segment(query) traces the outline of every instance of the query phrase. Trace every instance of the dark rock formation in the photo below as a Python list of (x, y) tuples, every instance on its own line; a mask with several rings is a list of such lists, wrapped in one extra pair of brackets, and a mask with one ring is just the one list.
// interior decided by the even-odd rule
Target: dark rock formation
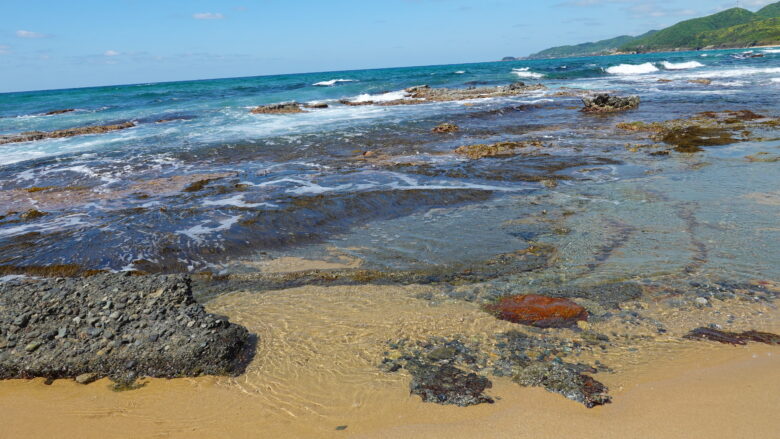
[(90, 134), (101, 134), (109, 132), (131, 128), (137, 125), (133, 122), (127, 122), (118, 124), (95, 126), (80, 127), (54, 131), (50, 132), (35, 131), (31, 132), (26, 132), (16, 135), (4, 136), (0, 136), (0, 145), (4, 144), (35, 141), (51, 138), (64, 138)]
[(207, 313), (192, 297), (189, 278), (185, 276), (130, 276), (126, 274), (101, 274), (88, 278), (64, 278), (4, 283), (0, 287), (0, 379), (44, 377), (51, 379), (79, 377), (81, 383), (101, 377), (109, 377), (127, 382), (139, 376), (170, 377), (209, 375), (230, 375), (240, 373), (244, 364), (243, 354), (248, 354), (250, 336), (245, 328), (231, 323), (225, 318)]
[(411, 393), (421, 396), (423, 401), (447, 405), (469, 406), (484, 403), (494, 403), (493, 399), (484, 395), (484, 391), (493, 386), (489, 379), (476, 373), (485, 361), (477, 358), (478, 353), (473, 346), (468, 346), (459, 340), (433, 339), (428, 342), (415, 344), (403, 340), (390, 345), (398, 354), (385, 359), (379, 367), (388, 372), (395, 372), (401, 369), (407, 370), (412, 376), (410, 387)]
[(44, 116), (57, 115), (76, 111), (77, 110), (71, 108), (69, 109), (63, 109), (50, 111), (43, 114)]
[(608, 390), (603, 384), (589, 376), (583, 374), (574, 366), (556, 362), (537, 363), (523, 369), (513, 380), (524, 386), (542, 387), (549, 391), (563, 395), (567, 398), (581, 403), (590, 408), (611, 402), (611, 397), (607, 394)]
[(435, 133), (439, 134), (454, 133), (459, 131), (460, 129), (457, 125), (449, 123), (443, 123), (433, 128), (432, 132)]
[(306, 105), (306, 108), (315, 109), (325, 109), (329, 108), (329, 105), (326, 103), (311, 103)]
[(746, 331), (741, 333), (729, 332), (711, 328), (702, 327), (693, 330), (683, 337), (692, 340), (708, 340), (726, 344), (741, 345), (745, 345), (749, 342), (756, 342), (774, 345), (780, 345), (780, 335), (770, 333), (755, 331)]
[(607, 94), (599, 94), (592, 97), (583, 97), (582, 101), (584, 105), (583, 112), (592, 113), (606, 113), (630, 110), (638, 107), (640, 103), (640, 99), (638, 96), (620, 97)]
[(263, 106), (259, 106), (251, 110), (251, 114), (291, 114), (302, 113), (304, 112), (299, 103), (293, 102), (286, 103), (272, 104)]
[(568, 299), (554, 298), (538, 295), (531, 294), (525, 295), (506, 296), (498, 299), (495, 303), (486, 305), (485, 310), (493, 314), (500, 319), (516, 323), (524, 324), (542, 328), (555, 328), (576, 326), (578, 321), (587, 321), (588, 314), (585, 308)]
[(423, 402), (433, 402), (441, 404), (457, 405), (462, 407), (484, 403), (494, 403), (493, 399), (482, 393), (493, 386), (490, 380), (474, 373), (468, 373), (450, 365), (421, 365), (411, 370), (413, 377), (410, 387), (411, 393), (421, 396)]

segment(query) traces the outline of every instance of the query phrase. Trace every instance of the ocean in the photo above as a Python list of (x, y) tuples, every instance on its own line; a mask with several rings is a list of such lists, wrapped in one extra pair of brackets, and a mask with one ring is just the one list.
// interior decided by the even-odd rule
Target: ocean
[[(532, 213), (531, 199), (547, 193), (573, 200), (604, 200), (601, 210), (622, 206), (616, 214), (626, 224), (631, 196), (608, 191), (623, 183), (665, 192), (659, 174), (687, 180), (693, 171), (682, 170), (692, 160), (739, 160), (740, 174), (724, 174), (731, 166), (697, 170), (706, 189), (689, 194), (693, 203), (713, 188), (705, 183), (722, 184), (717, 197), (759, 173), (770, 188), (779, 181), (776, 164), (745, 162), (739, 154), (747, 147), (776, 149), (778, 143), (743, 142), (691, 154), (656, 156), (627, 150), (625, 133), (614, 134), (619, 122), (650, 122), (689, 117), (701, 111), (750, 110), (770, 116), (780, 115), (780, 53), (775, 49), (754, 49), (754, 57), (739, 50), (668, 53), (382, 69), (143, 84), (0, 94), (0, 135), (135, 121), (134, 128), (107, 133), (2, 145), (0, 160), (0, 258), (6, 267), (34, 267), (69, 264), (92, 270), (134, 270), (146, 272), (243, 272), (254, 262), (290, 254), (327, 255), (336, 250), (383, 270), (435, 266), (480, 259), (526, 247), (545, 235), (537, 230), (510, 231), (500, 225)], [(543, 84), (547, 88), (521, 96), (396, 106), (339, 104), (340, 100), (383, 102), (403, 97), (405, 88), (418, 85), (454, 88), (498, 86), (520, 81)], [(580, 98), (565, 91), (572, 89), (639, 95), (643, 102), (638, 110), (605, 116), (582, 114)], [(538, 153), (500, 159), (470, 160), (452, 153), (458, 146), (520, 140), (541, 141), (548, 147)], [(329, 104), (329, 108), (307, 110), (300, 114), (272, 115), (250, 114), (255, 106), (289, 101)], [(645, 253), (628, 269), (675, 270)], [(737, 271), (751, 275), (777, 273), (777, 268), (757, 266), (745, 255)], [(581, 268), (595, 255), (586, 249), (597, 237), (568, 238), (582, 248)], [(460, 125), (458, 134), (432, 134), (431, 129), (444, 121)], [(62, 114), (43, 115), (63, 108), (76, 110)], [(658, 209), (646, 213), (664, 223)]]

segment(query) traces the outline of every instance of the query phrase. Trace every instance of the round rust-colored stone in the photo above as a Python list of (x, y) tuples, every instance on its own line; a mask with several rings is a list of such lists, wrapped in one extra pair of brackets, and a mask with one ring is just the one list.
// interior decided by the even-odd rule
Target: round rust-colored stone
[(503, 297), (493, 304), (485, 306), (487, 311), (495, 314), (497, 318), (515, 323), (524, 324), (544, 328), (556, 328), (576, 326), (578, 321), (587, 321), (588, 314), (585, 308), (570, 300), (530, 294), (532, 295), (519, 295)]

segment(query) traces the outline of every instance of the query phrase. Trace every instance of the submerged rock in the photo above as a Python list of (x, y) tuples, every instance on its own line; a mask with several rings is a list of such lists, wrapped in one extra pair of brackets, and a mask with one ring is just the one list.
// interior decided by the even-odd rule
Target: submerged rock
[(583, 112), (592, 113), (606, 113), (624, 111), (634, 109), (638, 107), (640, 103), (640, 99), (639, 96), (620, 97), (607, 94), (600, 94), (592, 97), (583, 97), (582, 101), (584, 105)]
[(291, 114), (302, 113), (304, 112), (299, 103), (293, 102), (287, 103), (282, 103), (259, 106), (251, 110), (251, 114)]
[(410, 387), (411, 393), (421, 396), (423, 402), (433, 402), (446, 405), (457, 405), (462, 407), (486, 403), (494, 403), (493, 399), (488, 396), (484, 395), (484, 391), (492, 387), (491, 380), (473, 373), (469, 373), (450, 365), (423, 365), (413, 368), (411, 372), (413, 377)]
[(753, 331), (746, 331), (741, 333), (729, 332), (711, 328), (702, 327), (693, 330), (683, 337), (692, 340), (708, 340), (726, 344), (741, 345), (745, 345), (749, 342), (756, 342), (774, 345), (780, 345), (780, 335), (765, 332)]
[(578, 371), (576, 367), (556, 362), (537, 363), (523, 369), (514, 379), (518, 384), (531, 387), (542, 387), (549, 391), (560, 394), (571, 400), (579, 402), (590, 408), (611, 402), (607, 387), (593, 378)]
[(36, 141), (51, 138), (64, 138), (92, 134), (100, 134), (120, 130), (131, 128), (137, 125), (133, 122), (126, 122), (118, 124), (80, 127), (54, 131), (50, 132), (36, 131), (30, 132), (26, 132), (16, 135), (4, 136), (0, 136), (0, 145), (4, 144)]
[(457, 125), (449, 123), (444, 123), (435, 127), (432, 131), (434, 133), (442, 134), (449, 133), (454, 133), (459, 131), (460, 129)]
[(576, 326), (578, 321), (587, 321), (588, 313), (585, 308), (568, 299), (555, 298), (532, 294), (501, 297), (495, 303), (486, 305), (485, 310), (494, 314), (497, 318), (515, 323), (523, 324), (543, 328), (556, 328)]
[(688, 126), (690, 127), (674, 128), (664, 133), (661, 139), (664, 143), (674, 145), (677, 152), (690, 153), (702, 151), (702, 146), (718, 146), (736, 143), (738, 141), (731, 134), (729, 130), (723, 128), (715, 127)]
[(225, 318), (207, 313), (192, 297), (189, 278), (185, 276), (130, 276), (123, 274), (100, 274), (89, 278), (53, 279), (7, 283), (0, 285), (0, 337), (8, 340), (0, 350), (0, 379), (44, 377), (49, 379), (76, 378), (84, 382), (103, 377), (120, 378), (129, 376), (172, 377), (207, 375), (233, 375), (242, 371), (250, 337), (246, 329), (231, 323)]

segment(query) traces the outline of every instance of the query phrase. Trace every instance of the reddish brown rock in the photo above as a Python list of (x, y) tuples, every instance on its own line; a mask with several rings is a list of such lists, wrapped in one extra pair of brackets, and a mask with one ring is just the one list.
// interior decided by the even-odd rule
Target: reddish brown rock
[(515, 323), (524, 324), (542, 328), (559, 328), (576, 326), (578, 321), (585, 321), (589, 318), (585, 308), (570, 300), (530, 294), (532, 295), (520, 295), (501, 297), (496, 303), (485, 306), (486, 311), (495, 314), (497, 318)]

